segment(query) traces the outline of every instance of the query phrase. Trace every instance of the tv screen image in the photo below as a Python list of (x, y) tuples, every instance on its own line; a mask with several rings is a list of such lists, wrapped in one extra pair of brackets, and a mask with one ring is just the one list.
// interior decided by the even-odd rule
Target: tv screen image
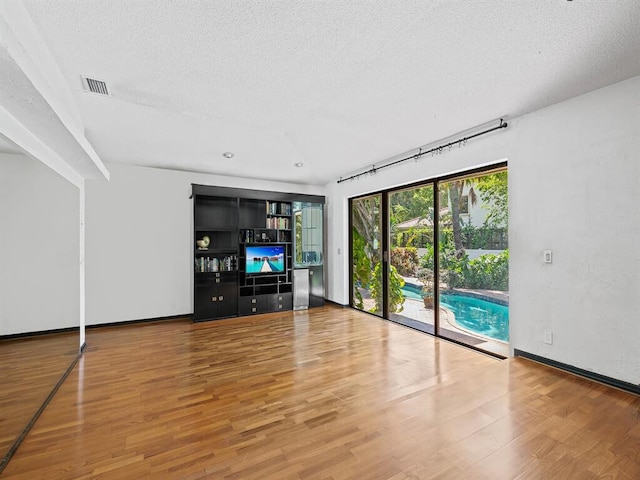
[(246, 262), (244, 271), (248, 274), (284, 273), (285, 269), (285, 247), (282, 245), (251, 245), (246, 246), (245, 257)]

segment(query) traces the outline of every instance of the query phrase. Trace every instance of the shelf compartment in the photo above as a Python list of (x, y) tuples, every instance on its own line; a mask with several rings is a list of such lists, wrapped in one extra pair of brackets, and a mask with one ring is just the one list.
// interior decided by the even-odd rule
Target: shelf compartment
[(291, 203), (286, 202), (270, 201), (266, 201), (266, 214), (272, 216), (291, 216), (292, 209), (291, 207)]
[(274, 294), (278, 293), (278, 285), (276, 284), (273, 284), (269, 285), (259, 285), (255, 287), (255, 295)]
[(206, 273), (229, 272), (237, 272), (238, 262), (238, 257), (235, 253), (230, 255), (221, 255), (217, 256), (213, 255), (203, 256), (197, 256), (194, 260), (194, 271), (197, 273)]
[(238, 199), (229, 197), (201, 196), (196, 196), (194, 208), (194, 225), (214, 225), (221, 228), (237, 228), (238, 224)]
[(237, 229), (231, 229), (213, 230), (199, 230), (194, 233), (194, 247), (197, 251), (205, 249), (200, 247), (199, 242), (205, 242), (204, 246), (208, 250), (232, 250), (237, 251), (238, 246), (237, 241)]
[(253, 228), (257, 226), (266, 225), (266, 215), (265, 210), (266, 200), (260, 200), (244, 198), (240, 198), (239, 203), (239, 228)]

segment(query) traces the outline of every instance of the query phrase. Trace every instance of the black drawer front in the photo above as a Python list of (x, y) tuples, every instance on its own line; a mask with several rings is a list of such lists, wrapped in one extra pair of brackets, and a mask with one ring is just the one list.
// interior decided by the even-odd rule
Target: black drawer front
[(206, 285), (213, 286), (218, 285), (224, 283), (237, 283), (237, 272), (216, 272), (214, 273), (196, 273), (195, 278), (195, 286), (202, 286)]
[(292, 310), (292, 293), (282, 293), (280, 294), (269, 295), (269, 302), (268, 306), (270, 311), (275, 311)]
[(258, 295), (249, 297), (240, 297), (239, 312), (240, 315), (247, 315), (271, 312), (280, 311), (291, 310), (293, 306), (292, 297), (292, 293), (283, 293), (281, 294)]
[(253, 296), (249, 297), (240, 297), (239, 310), (240, 315), (247, 315), (259, 313), (263, 313), (266, 309), (267, 302), (265, 296)]

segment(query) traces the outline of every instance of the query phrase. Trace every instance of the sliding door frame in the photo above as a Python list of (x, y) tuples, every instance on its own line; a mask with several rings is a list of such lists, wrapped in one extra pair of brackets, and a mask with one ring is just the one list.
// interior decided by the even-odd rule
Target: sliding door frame
[(359, 199), (377, 195), (381, 195), (381, 243), (383, 268), (382, 273), (382, 284), (384, 289), (382, 317), (363, 310), (357, 310), (389, 321), (388, 279), (390, 260), (390, 249), (389, 226), (390, 222), (389, 209), (389, 195), (395, 192), (429, 185), (433, 185), (434, 225), (433, 229), (434, 261), (434, 337), (462, 345), (480, 352), (500, 358), (504, 358), (503, 356), (451, 338), (440, 336), (440, 261), (439, 257), (440, 235), (440, 207), (439, 190), (440, 184), (451, 180), (462, 179), (508, 168), (508, 161), (503, 161), (497, 163), (469, 169), (404, 185), (355, 196), (348, 199), (348, 223), (349, 259), (349, 306), (355, 309), (353, 291), (353, 236), (352, 232), (353, 226), (353, 201)]

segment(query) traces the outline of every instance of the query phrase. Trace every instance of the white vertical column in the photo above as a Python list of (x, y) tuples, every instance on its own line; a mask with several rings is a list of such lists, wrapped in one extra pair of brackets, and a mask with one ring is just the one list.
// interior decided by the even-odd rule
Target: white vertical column
[(79, 301), (79, 317), (80, 339), (79, 349), (82, 349), (85, 344), (85, 258), (85, 180), (83, 177), (79, 183), (79, 233), (80, 237), (79, 242), (79, 271), (80, 279), (79, 286), (80, 290)]

